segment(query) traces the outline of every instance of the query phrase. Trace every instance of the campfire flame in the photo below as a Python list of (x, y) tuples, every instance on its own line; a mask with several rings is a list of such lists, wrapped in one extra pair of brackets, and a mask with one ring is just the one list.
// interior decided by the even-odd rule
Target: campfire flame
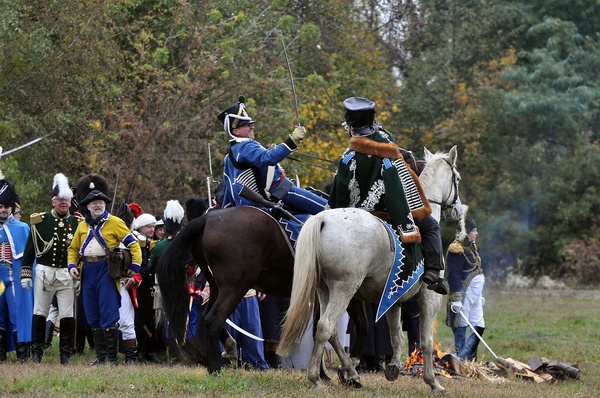
[[(423, 352), (421, 348), (415, 348), (409, 356), (405, 364), (404, 369), (404, 373), (420, 377), (422, 377), (424, 369)], [(445, 370), (449, 368), (447, 363), (442, 364), (438, 353), (440, 344), (435, 343), (436, 347), (433, 351), (433, 365), (436, 373), (448, 378), (452, 378), (452, 374)]]

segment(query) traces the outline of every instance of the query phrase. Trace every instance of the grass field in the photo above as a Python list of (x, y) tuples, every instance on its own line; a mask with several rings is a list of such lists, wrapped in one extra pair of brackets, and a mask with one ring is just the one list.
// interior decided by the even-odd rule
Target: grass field
[[(8, 361), (0, 365), (0, 396), (41, 396), (45, 397), (66, 396), (153, 396), (276, 397), (419, 397), (432, 395), (422, 380), (416, 377), (402, 376), (395, 382), (388, 382), (382, 374), (362, 374), (363, 389), (350, 389), (342, 386), (336, 381), (326, 390), (312, 390), (304, 371), (290, 371), (272, 370), (262, 372), (235, 370), (227, 370), (216, 376), (209, 376), (203, 367), (142, 365), (131, 367), (93, 367), (86, 365), (94, 356), (87, 351), (83, 356), (74, 356), (74, 366), (58, 365), (58, 349), (55, 345), (45, 353), (43, 364), (16, 364), (14, 353), (10, 353)], [(572, 292), (519, 291), (515, 292), (495, 291), (487, 293), (485, 311), (487, 328), (483, 337), (497, 355), (526, 362), (534, 355), (577, 365), (581, 370), (581, 379), (537, 384), (519, 379), (512, 375), (494, 382), (479, 380), (439, 379), (450, 397), (600, 397), (600, 291)], [(444, 325), (445, 314), (440, 312), (435, 340), (443, 350), (450, 352), (453, 344), (451, 330)], [(479, 361), (491, 361), (494, 357), (480, 344)], [(335, 369), (330, 369), (330, 376), (335, 377)]]

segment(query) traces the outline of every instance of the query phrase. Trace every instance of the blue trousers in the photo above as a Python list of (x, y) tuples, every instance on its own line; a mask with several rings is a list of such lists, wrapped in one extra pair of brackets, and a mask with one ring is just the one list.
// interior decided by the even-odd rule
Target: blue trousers
[(327, 199), (321, 197), (307, 190), (294, 186), (292, 186), (287, 194), (283, 199), (283, 202), (290, 207), (296, 209), (302, 213), (314, 215), (324, 210), (324, 207), (327, 203)]
[(83, 301), (84, 310), (88, 324), (92, 328), (100, 327), (105, 328), (115, 325), (119, 320), (120, 294), (115, 281), (108, 275), (108, 267), (105, 261), (91, 263), (84, 263), (82, 273), (82, 278), (81, 293)]
[(0, 264), (0, 278), (5, 286), (5, 291), (0, 297), (0, 329), (5, 330), (9, 324), (12, 324), (12, 329), (7, 332), (12, 332), (17, 330), (17, 321), (16, 302), (14, 286), (14, 281), (12, 273), (12, 267), (4, 264)]
[[(262, 330), (259, 311), (258, 300), (256, 296), (243, 298), (229, 318), (233, 323), (256, 336), (262, 337)], [(268, 369), (269, 367), (264, 357), (264, 343), (251, 338), (239, 332), (226, 324), (227, 330), (236, 341), (238, 348), (238, 355), (243, 361), (258, 369)]]

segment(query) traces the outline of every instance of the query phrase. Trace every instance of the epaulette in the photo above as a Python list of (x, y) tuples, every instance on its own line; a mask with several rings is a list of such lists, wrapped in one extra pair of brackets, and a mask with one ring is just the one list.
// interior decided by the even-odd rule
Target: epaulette
[(464, 249), (461, 243), (457, 241), (455, 241), (448, 247), (449, 252), (459, 254), (464, 252)]
[(30, 225), (34, 225), (39, 223), (43, 221), (44, 215), (44, 213), (32, 213), (30, 216)]

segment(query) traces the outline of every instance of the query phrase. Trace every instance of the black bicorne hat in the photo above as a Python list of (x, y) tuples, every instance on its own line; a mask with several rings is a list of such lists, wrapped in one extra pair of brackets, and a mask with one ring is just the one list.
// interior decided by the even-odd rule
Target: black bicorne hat
[(477, 228), (475, 221), (473, 219), (470, 215), (471, 214), (467, 214), (465, 220), (465, 229), (467, 234), (468, 234), (473, 230)]
[(368, 99), (360, 97), (350, 97), (343, 101), (343, 104), (345, 112), (344, 116), (346, 125), (356, 128), (371, 126), (374, 122), (375, 113), (375, 103)]

